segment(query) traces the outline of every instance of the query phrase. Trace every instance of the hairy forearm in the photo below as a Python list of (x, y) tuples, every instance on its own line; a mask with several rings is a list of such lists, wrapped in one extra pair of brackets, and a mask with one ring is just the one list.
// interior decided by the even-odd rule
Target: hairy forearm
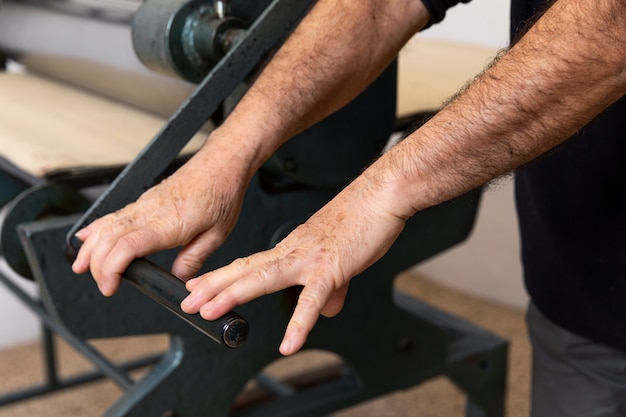
[(393, 0), (383, 3), (372, 0), (362, 1), (338, 0), (320, 0), (264, 69), (216, 135), (229, 143), (229, 147), (244, 161), (250, 173), (254, 172), (282, 143), (346, 104), (375, 79), (394, 58), (405, 42), (428, 22), (428, 13), (419, 0)]
[(626, 2), (619, 0), (601, 0), (589, 1), (561, 0), (556, 2), (514, 47), (424, 126), (391, 150), (366, 172), (369, 179), (381, 185), (381, 192), (395, 195), (393, 211), (399, 216), (408, 217), (416, 211), (441, 202), (479, 186), (526, 163), (563, 142), (626, 92)]

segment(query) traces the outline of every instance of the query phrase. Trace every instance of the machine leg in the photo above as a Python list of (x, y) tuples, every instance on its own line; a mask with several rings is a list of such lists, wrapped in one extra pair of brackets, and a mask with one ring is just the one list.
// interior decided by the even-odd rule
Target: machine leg
[(466, 417), (503, 417), (505, 409), (507, 362), (508, 345), (504, 344), (490, 351), (481, 353), (460, 363), (452, 372), (448, 373), (449, 378), (467, 394)]
[(58, 388), (59, 384), (57, 364), (57, 355), (56, 348), (52, 331), (46, 326), (42, 324), (41, 335), (42, 346), (44, 357), (45, 373), (47, 386), (51, 389)]

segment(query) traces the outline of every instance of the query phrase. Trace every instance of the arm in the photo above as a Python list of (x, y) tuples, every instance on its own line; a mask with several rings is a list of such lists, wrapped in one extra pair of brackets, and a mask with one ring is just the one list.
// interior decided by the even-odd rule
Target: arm
[(373, 0), (354, 2), (347, 0), (332, 1), (322, 0), (312, 10), (281, 49), (276, 54), (229, 118), (229, 124), (244, 124), (246, 129), (256, 130), (262, 127), (261, 138), (254, 138), (253, 142), (273, 144), (263, 149), (263, 161), (270, 156), (278, 146), (310, 126), (342, 107), (368, 86), (396, 57), (400, 49), (412, 35), (428, 23), (428, 13), (420, 0), (396, 0), (386, 4)]
[(626, 30), (626, 3), (618, 0), (585, 1), (561, 0), (556, 2), (515, 46), (426, 125), (380, 161), (382, 166), (373, 175), (384, 173), (386, 183), (391, 183), (408, 196), (399, 212), (405, 217), (416, 211), (441, 202), (481, 185), (530, 161), (565, 141), (626, 92)]
[(171, 271), (184, 280), (195, 274), (207, 256), (221, 244), (235, 224), (247, 185), (259, 167), (285, 141), (344, 105), (371, 83), (394, 58), (401, 47), (414, 33), (428, 23), (429, 15), (420, 0), (393, 0), (382, 5), (378, 1), (320, 0), (273, 58), (223, 125), (212, 133), (204, 147), (182, 168), (162, 183), (146, 192), (138, 201), (113, 214), (103, 217), (76, 234), (84, 242), (73, 266), (74, 272), (83, 273), (90, 269), (104, 295), (112, 295), (119, 286), (121, 274), (133, 259), (161, 250), (182, 245), (182, 249)]
[(295, 285), (304, 286), (280, 348), (282, 354), (291, 354), (301, 348), (320, 314), (332, 316), (341, 309), (350, 279), (382, 256), (403, 228), (405, 220), (416, 212), (466, 192), (541, 155), (564, 141), (609, 105), (626, 93), (626, 3), (621, 0), (601, 0), (593, 1), (559, 0), (513, 48), (423, 127), (385, 154), (333, 200), (271, 250), (238, 260), (225, 267), (188, 282), (191, 293), (182, 306), (186, 312), (199, 312), (208, 320), (214, 319), (237, 305), (262, 295)]

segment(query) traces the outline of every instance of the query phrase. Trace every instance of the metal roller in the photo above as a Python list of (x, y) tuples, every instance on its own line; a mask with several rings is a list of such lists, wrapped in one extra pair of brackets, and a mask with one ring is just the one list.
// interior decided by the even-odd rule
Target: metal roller
[[(148, 60), (149, 51), (140, 46), (140, 40), (136, 40), (141, 61), (137, 54), (133, 42), (133, 19), (141, 4), (140, 0), (5, 0), (0, 15), (0, 54), (25, 66), (30, 70), (132, 105), (164, 117), (170, 117), (193, 91), (195, 85), (180, 78), (191, 79), (195, 82), (199, 81), (198, 77), (183, 76), (174, 69), (162, 67), (158, 73), (153, 71), (154, 65), (146, 67), (142, 61)], [(217, 18), (217, 7), (210, 2), (204, 2), (203, 10), (211, 13), (201, 15), (211, 24), (202, 31), (215, 29), (218, 45), (228, 47), (234, 28), (240, 28), (244, 23), (254, 21), (267, 5), (270, 0), (235, 0), (230, 7), (230, 2), (221, 2), (220, 13), (231, 11), (224, 19)], [(156, 25), (167, 20), (164, 14), (155, 21), (155, 7), (150, 5), (136, 24)], [(191, 7), (178, 0), (170, 2), (169, 9), (182, 9), (178, 16), (187, 20), (181, 13)], [(211, 51), (213, 62), (221, 57), (218, 49)], [(199, 45), (200, 50), (213, 48), (214, 43)], [(147, 12), (153, 16), (146, 21)]]
[(136, 259), (126, 270), (124, 276), (129, 281), (138, 289), (215, 341), (229, 348), (236, 348), (242, 346), (247, 339), (249, 331), (248, 322), (235, 312), (230, 312), (215, 321), (206, 321), (198, 314), (189, 315), (183, 312), (180, 307), (180, 303), (189, 293), (186, 289), (184, 283), (158, 266), (145, 259)]
[(149, 68), (162, 74), (178, 77), (197, 83), (201, 81), (212, 67), (244, 36), (248, 23), (242, 19), (228, 14), (231, 9), (219, 1), (214, 5), (201, 0), (152, 0), (147, 2), (135, 13), (132, 26), (133, 44), (138, 57)]
[(139, 61), (132, 47), (131, 28), (132, 17), (139, 5), (139, 0), (107, 0), (95, 2), (42, 0), (18, 2), (9, 0), (4, 3), (0, 17), (0, 50), (11, 59), (27, 67), (29, 71), (41, 74), (141, 108), (167, 118), (186, 98), (193, 89), (192, 84), (157, 74), (149, 70)]

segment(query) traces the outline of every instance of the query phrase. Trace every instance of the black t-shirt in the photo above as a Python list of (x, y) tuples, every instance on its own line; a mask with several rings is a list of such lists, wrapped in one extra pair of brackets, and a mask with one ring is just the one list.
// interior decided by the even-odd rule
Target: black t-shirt
[[(623, 98), (588, 125), (575, 136), (547, 155), (521, 169), (516, 176), (516, 199), (520, 225), (525, 284), (534, 303), (548, 318), (565, 328), (586, 338), (626, 350), (626, 99)], [(524, 28), (535, 13), (545, 8), (546, 0), (512, 0), (511, 15), (512, 34)]]

